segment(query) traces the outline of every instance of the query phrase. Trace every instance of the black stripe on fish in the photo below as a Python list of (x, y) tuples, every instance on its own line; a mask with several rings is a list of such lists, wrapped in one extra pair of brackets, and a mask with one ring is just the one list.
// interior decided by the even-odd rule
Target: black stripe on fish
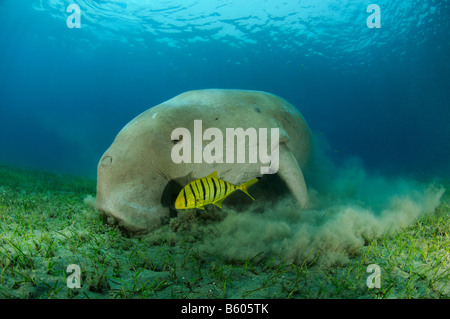
[(192, 187), (191, 183), (187, 185), (191, 188), (190, 189), (192, 194), (194, 198), (194, 202), (196, 202), (196, 197)]
[(184, 198), (185, 203), (185, 207), (187, 207), (187, 198), (185, 189), (182, 190), (182, 195)]
[(204, 179), (200, 179), (200, 180), (202, 187), (203, 192), (204, 196), (203, 194), (203, 199), (206, 200), (207, 195), (205, 187), (205, 181)]
[(214, 194), (213, 199), (215, 200), (218, 194), (218, 191), (216, 183), (216, 179), (212, 179), (212, 182), (214, 190)]

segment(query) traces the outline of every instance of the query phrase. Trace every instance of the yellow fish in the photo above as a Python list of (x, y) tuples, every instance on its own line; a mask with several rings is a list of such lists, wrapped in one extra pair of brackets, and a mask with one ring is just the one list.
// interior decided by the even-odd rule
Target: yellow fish
[(186, 185), (180, 192), (175, 202), (175, 209), (188, 209), (195, 208), (204, 209), (204, 206), (208, 204), (213, 204), (221, 208), (222, 201), (238, 189), (241, 190), (254, 200), (254, 198), (247, 192), (247, 188), (257, 182), (261, 178), (259, 177), (250, 180), (238, 186), (218, 178), (217, 171), (205, 177), (200, 178), (193, 181)]

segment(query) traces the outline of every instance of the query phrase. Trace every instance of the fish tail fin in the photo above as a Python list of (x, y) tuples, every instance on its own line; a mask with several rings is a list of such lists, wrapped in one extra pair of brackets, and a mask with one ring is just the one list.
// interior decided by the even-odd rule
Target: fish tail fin
[(250, 180), (236, 187), (239, 189), (249, 196), (252, 200), (256, 200), (248, 193), (247, 188), (251, 186), (260, 180), (261, 177), (257, 177), (255, 178)]

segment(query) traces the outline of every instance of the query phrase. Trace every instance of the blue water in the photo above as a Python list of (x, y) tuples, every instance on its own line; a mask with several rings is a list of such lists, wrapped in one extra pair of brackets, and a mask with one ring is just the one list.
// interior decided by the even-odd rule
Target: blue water
[[(0, 0), (0, 163), (89, 176), (95, 176), (97, 162), (122, 127), (139, 113), (184, 91), (207, 88), (232, 88), (262, 90), (279, 95), (298, 107), (313, 131), (327, 143), (329, 153), (336, 162), (351, 156), (359, 156), (367, 169), (392, 174), (404, 174), (425, 177), (450, 177), (450, 36), (449, 1), (436, 0), (366, 1), (326, 0), (322, 1), (228, 0), (69, 0)], [(372, 3), (378, 4), (381, 10), (381, 28), (368, 28), (366, 7)], [(66, 21), (70, 14), (65, 9), (74, 2), (81, 8), (81, 28), (68, 28)]]

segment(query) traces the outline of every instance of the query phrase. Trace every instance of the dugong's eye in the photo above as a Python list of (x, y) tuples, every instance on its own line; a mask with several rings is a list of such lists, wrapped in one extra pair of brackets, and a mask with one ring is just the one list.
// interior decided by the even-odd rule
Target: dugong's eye
[(176, 144), (180, 142), (181, 140), (182, 142), (183, 136), (184, 135), (180, 135), (178, 138), (178, 139), (171, 140), (173, 141), (173, 144)]

